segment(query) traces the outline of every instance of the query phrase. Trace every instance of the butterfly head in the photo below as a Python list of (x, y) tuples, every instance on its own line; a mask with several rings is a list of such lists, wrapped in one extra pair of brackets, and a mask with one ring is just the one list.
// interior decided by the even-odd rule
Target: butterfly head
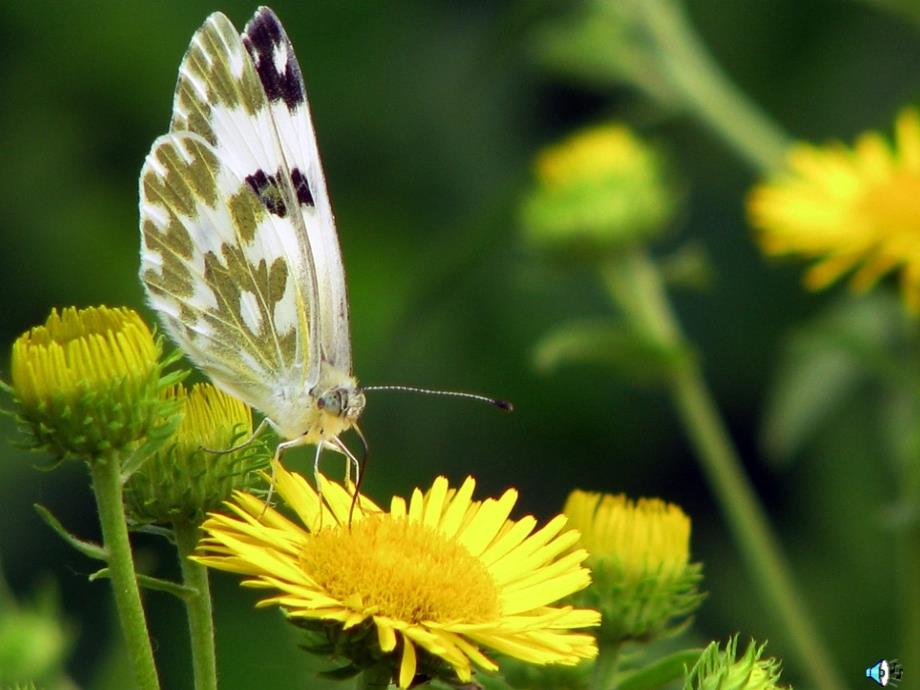
[(356, 421), (363, 411), (365, 404), (365, 395), (357, 385), (348, 384), (334, 387), (320, 394), (316, 401), (316, 406), (325, 414), (352, 422)]

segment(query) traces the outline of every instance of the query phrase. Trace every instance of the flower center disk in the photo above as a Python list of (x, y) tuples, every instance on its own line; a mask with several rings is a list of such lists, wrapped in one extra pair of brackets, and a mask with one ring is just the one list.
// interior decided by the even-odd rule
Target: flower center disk
[(301, 556), (301, 566), (306, 574), (331, 595), (343, 602), (358, 602), (361, 608), (373, 610), (376, 614), (411, 623), (460, 621), (473, 623), (493, 620), (501, 614), (496, 586), (483, 563), (462, 546), (433, 529), (413, 521), (382, 516), (373, 516), (345, 525), (325, 529), (310, 537), (310, 543)]

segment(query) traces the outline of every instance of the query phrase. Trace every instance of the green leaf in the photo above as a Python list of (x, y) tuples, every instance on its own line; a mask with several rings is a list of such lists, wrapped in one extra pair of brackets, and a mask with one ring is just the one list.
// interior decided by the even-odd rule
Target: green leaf
[(564, 365), (575, 364), (590, 364), (607, 366), (641, 383), (666, 381), (678, 367), (683, 366), (689, 355), (685, 349), (663, 347), (658, 340), (624, 324), (608, 320), (566, 322), (542, 337), (535, 347), (533, 356), (536, 369), (545, 372), (551, 372)]
[[(140, 586), (146, 589), (165, 592), (173, 595), (183, 601), (188, 601), (193, 597), (197, 596), (198, 592), (195, 588), (189, 587), (172, 581), (141, 574), (137, 574), (137, 581)], [(93, 582), (99, 579), (108, 579), (110, 576), (109, 568), (103, 568), (93, 573), (89, 576), (89, 580)]]
[(658, 263), (662, 276), (667, 284), (671, 286), (699, 292), (704, 292), (711, 287), (715, 279), (715, 271), (704, 248), (697, 242), (693, 241), (685, 244), (670, 254), (661, 258)]
[(684, 676), (687, 670), (695, 664), (703, 650), (699, 649), (689, 649), (674, 653), (626, 676), (617, 685), (617, 690), (654, 690)]
[(776, 460), (787, 461), (802, 450), (848, 401), (869, 382), (880, 382), (902, 370), (891, 357), (905, 336), (905, 319), (901, 304), (883, 293), (879, 292), (865, 298), (844, 300), (791, 336), (788, 340), (767, 398), (761, 433), (762, 444), (767, 455)]
[(76, 550), (89, 558), (102, 561), (108, 561), (107, 551), (101, 545), (78, 538), (66, 530), (61, 523), (50, 511), (40, 504), (33, 504), (34, 508), (45, 523), (61, 537), (62, 539)]

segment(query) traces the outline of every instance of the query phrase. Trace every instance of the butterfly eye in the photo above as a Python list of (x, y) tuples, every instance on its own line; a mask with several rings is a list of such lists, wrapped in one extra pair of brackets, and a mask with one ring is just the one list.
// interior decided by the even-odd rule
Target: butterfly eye
[(317, 399), (316, 404), (318, 408), (324, 410), (333, 415), (339, 416), (343, 408), (343, 397), (341, 389), (335, 389), (325, 393)]

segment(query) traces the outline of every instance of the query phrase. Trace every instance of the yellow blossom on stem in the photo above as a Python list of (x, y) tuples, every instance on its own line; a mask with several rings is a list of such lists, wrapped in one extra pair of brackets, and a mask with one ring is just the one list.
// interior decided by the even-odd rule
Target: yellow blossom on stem
[(585, 129), (542, 151), (535, 161), (536, 186), (525, 201), (522, 210), (525, 238), (534, 246), (562, 256), (595, 260), (620, 249), (653, 236), (664, 228), (672, 216), (676, 198), (666, 181), (661, 160), (657, 153), (624, 125), (608, 124)]
[[(603, 615), (600, 637), (611, 641), (655, 639), (677, 628), (703, 599), (697, 588), (701, 575), (700, 565), (689, 563), (690, 520), (678, 506), (656, 499), (632, 500), (623, 495), (604, 494), (575, 490), (568, 497), (564, 510), (572, 525), (581, 532), (580, 546), (589, 552), (588, 564), (594, 577), (591, 587), (578, 595), (579, 603), (599, 608)], [(680, 619), (675, 627), (674, 619)]]
[(53, 310), (45, 324), (33, 328), (18, 338), (12, 347), (11, 390), (18, 404), (21, 426), (32, 434), (34, 446), (48, 449), (60, 458), (73, 457), (88, 459), (107, 452), (124, 448), (142, 439), (158, 417), (160, 380), (159, 347), (151, 332), (137, 313), (125, 308), (103, 308)]
[(599, 624), (598, 612), (552, 604), (589, 584), (589, 573), (581, 564), (587, 553), (573, 549), (578, 533), (564, 530), (566, 519), (560, 515), (538, 530), (535, 518), (508, 519), (518, 494), (511, 489), (500, 498), (474, 502), (472, 477), (455, 490), (441, 477), (426, 492), (416, 489), (409, 501), (396, 497), (386, 512), (364, 496), (352, 513), (352, 495), (342, 486), (323, 479), (321, 497), (304, 478), (274, 464), (277, 492), (297, 516), (296, 523), (255, 497), (238, 491), (229, 506), (233, 516), (213, 514), (206, 522), (197, 560), (211, 567), (245, 575), (244, 585), (276, 592), (260, 602), (260, 606), (279, 605), (289, 619), (322, 638), (315, 650), (346, 657), (355, 671), (384, 667), (401, 689), (426, 676), (469, 683), (474, 665), (489, 671), (499, 667), (480, 647), (535, 664), (573, 664), (596, 655), (595, 637), (577, 630)]
[[(126, 511), (134, 523), (171, 524), (177, 522), (201, 523), (208, 511), (215, 510), (237, 489), (251, 487), (262, 478), (255, 471), (268, 465), (268, 452), (261, 442), (245, 443), (251, 438), (253, 430), (251, 410), (246, 404), (209, 384), (195, 384), (190, 390), (181, 384), (169, 387), (163, 393), (164, 400), (178, 403), (176, 413), (181, 415), (181, 421), (173, 434), (131, 477), (125, 487)], [(219, 452), (238, 444), (244, 446), (232, 452)]]
[(894, 141), (890, 143), (875, 131), (862, 134), (852, 147), (841, 144), (818, 146), (803, 143), (793, 146), (788, 153), (786, 169), (754, 188), (748, 199), (748, 210), (751, 223), (757, 230), (757, 241), (767, 256), (795, 255), (816, 261), (805, 275), (805, 283), (811, 290), (823, 289), (852, 271), (851, 287), (859, 292), (867, 290), (886, 274), (897, 271), (904, 300), (910, 311), (920, 311), (920, 116), (915, 109), (905, 109), (896, 120)]

